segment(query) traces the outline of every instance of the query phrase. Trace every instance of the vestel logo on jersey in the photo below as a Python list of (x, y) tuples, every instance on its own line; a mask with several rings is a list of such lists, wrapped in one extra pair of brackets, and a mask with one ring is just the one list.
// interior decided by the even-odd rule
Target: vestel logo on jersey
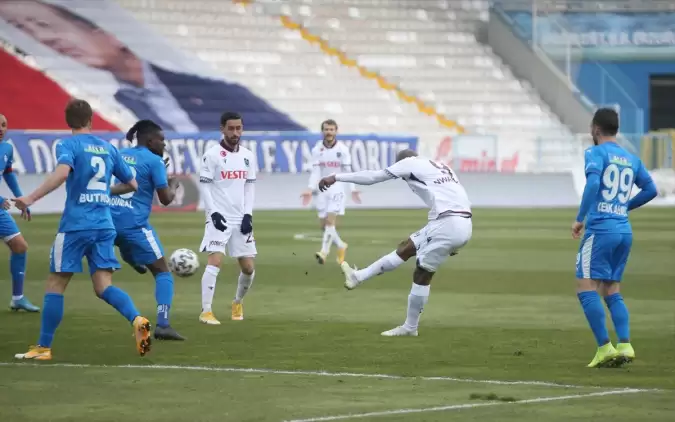
[(229, 179), (227, 180), (236, 179), (247, 179), (248, 171), (242, 170), (236, 170), (232, 171), (220, 171), (222, 179)]

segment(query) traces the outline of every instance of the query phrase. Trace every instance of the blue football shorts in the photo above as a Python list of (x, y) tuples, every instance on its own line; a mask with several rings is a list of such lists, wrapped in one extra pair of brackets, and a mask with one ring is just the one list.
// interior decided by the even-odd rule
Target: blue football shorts
[(122, 259), (132, 265), (146, 265), (151, 264), (164, 256), (164, 250), (155, 230), (151, 225), (129, 229), (118, 230), (115, 245), (118, 246)]
[(4, 209), (0, 209), (0, 238), (6, 243), (8, 242), (20, 234), (20, 231), (13, 217)]
[(624, 270), (628, 260), (632, 244), (632, 234), (604, 233), (586, 233), (581, 242), (579, 251), (576, 260), (576, 276), (580, 279), (588, 279), (617, 282), (621, 281)]
[(86, 256), (91, 275), (98, 270), (116, 270), (121, 267), (115, 255), (114, 244), (116, 233), (114, 229), (102, 229), (98, 230), (75, 231), (57, 234), (50, 253), (50, 272), (79, 273), (83, 272), (82, 259)]

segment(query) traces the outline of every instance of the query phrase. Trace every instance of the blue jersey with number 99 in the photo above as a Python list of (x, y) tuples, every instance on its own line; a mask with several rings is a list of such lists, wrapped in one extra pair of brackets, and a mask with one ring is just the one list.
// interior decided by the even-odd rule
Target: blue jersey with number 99
[(130, 169), (122, 159), (117, 149), (109, 143), (91, 134), (78, 134), (61, 140), (56, 148), (57, 165), (65, 164), (70, 167), (71, 171), (66, 181), (66, 201), (59, 228), (59, 233), (90, 230), (114, 229), (110, 211), (110, 183), (113, 175), (124, 183), (131, 181), (134, 177)]
[(587, 149), (585, 153), (585, 175), (596, 173), (600, 179), (600, 187), (596, 197), (589, 210), (586, 222), (586, 233), (633, 233), (628, 217), (628, 202), (631, 198), (631, 192), (634, 184), (642, 188), (652, 179), (639, 158), (628, 152), (614, 142), (607, 142)]

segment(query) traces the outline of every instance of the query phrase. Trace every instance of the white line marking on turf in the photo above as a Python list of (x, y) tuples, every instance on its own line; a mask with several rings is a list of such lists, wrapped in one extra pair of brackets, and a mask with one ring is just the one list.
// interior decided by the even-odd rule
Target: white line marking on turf
[(519, 404), (524, 404), (543, 403), (557, 401), (563, 401), (584, 398), (595, 397), (624, 394), (631, 394), (652, 391), (644, 389), (623, 389), (621, 390), (613, 390), (602, 392), (572, 395), (548, 397), (544, 397), (520, 400), (512, 402), (497, 402), (471, 403), (423, 408), (411, 409), (400, 409), (385, 411), (370, 412), (357, 414), (347, 414), (301, 419), (287, 420), (283, 422), (319, 422), (382, 416), (409, 414), (445, 411), (476, 408), (482, 407), (514, 405)]
[[(608, 387), (563, 384), (554, 382), (536, 381), (509, 381), (473, 379), (437, 376), (407, 376), (371, 373), (361, 373), (291, 370), (279, 370), (259, 368), (247, 368), (169, 365), (104, 365), (57, 363), (40, 363), (0, 362), (0, 366), (62, 367), (77, 368), (99, 368), (132, 369), (179, 370), (213, 372), (242, 373), (252, 373), (282, 375), (333, 377), (373, 378), (380, 379), (430, 381), (437, 381), (471, 383), (499, 385), (523, 385), (547, 387), (579, 389), (599, 389)], [(643, 391), (661, 391), (656, 389)]]
[[(294, 240), (309, 241), (316, 242), (320, 242), (324, 239), (322, 237), (311, 234), (305, 233), (298, 233), (293, 236)], [(355, 242), (353, 243), (379, 244), (386, 244), (392, 242), (387, 242), (379, 240), (369, 240), (371, 241)]]

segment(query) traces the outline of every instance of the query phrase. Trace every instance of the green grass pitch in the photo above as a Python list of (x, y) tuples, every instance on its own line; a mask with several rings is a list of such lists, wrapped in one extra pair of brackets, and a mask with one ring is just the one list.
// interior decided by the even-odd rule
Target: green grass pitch
[[(448, 260), (436, 274), (417, 338), (383, 338), (378, 334), (403, 322), (411, 281), (412, 261), (393, 272), (375, 278), (353, 291), (346, 291), (333, 253), (325, 266), (317, 265), (312, 255), (318, 248), (318, 224), (313, 211), (258, 212), (254, 215), (258, 252), (256, 279), (245, 301), (245, 321), (229, 321), (238, 270), (229, 258), (219, 276), (214, 305), (221, 327), (199, 324), (201, 270), (189, 279), (176, 278), (172, 325), (189, 338), (185, 343), (155, 342), (153, 351), (143, 359), (136, 355), (130, 325), (110, 307), (95, 297), (88, 278), (77, 275), (66, 294), (65, 315), (53, 345), (54, 361), (33, 365), (12, 363), (13, 356), (37, 341), (41, 315), (0, 311), (0, 421), (281, 421), (362, 420), (385, 421), (586, 421), (599, 418), (612, 421), (672, 421), (675, 414), (675, 210), (671, 209), (641, 209), (630, 215), (636, 235), (622, 290), (631, 314), (632, 341), (638, 356), (631, 366), (619, 369), (586, 369), (596, 346), (576, 298), (574, 268), (578, 244), (569, 233), (576, 210), (475, 210), (473, 240), (459, 255)], [(395, 248), (396, 244), (425, 224), (426, 211), (349, 211), (337, 229), (348, 244), (347, 261), (361, 267)], [(37, 215), (31, 223), (19, 223), (30, 245), (26, 292), (40, 306), (49, 253), (59, 217)], [(159, 214), (151, 217), (168, 254), (179, 247), (197, 250), (203, 233), (203, 213)], [(115, 283), (129, 292), (140, 310), (155, 322), (154, 281), (125, 267), (114, 276)], [(8, 259), (2, 259), (0, 301), (5, 306), (10, 300)], [(488, 381), (524, 381), (520, 383), (493, 383)]]

